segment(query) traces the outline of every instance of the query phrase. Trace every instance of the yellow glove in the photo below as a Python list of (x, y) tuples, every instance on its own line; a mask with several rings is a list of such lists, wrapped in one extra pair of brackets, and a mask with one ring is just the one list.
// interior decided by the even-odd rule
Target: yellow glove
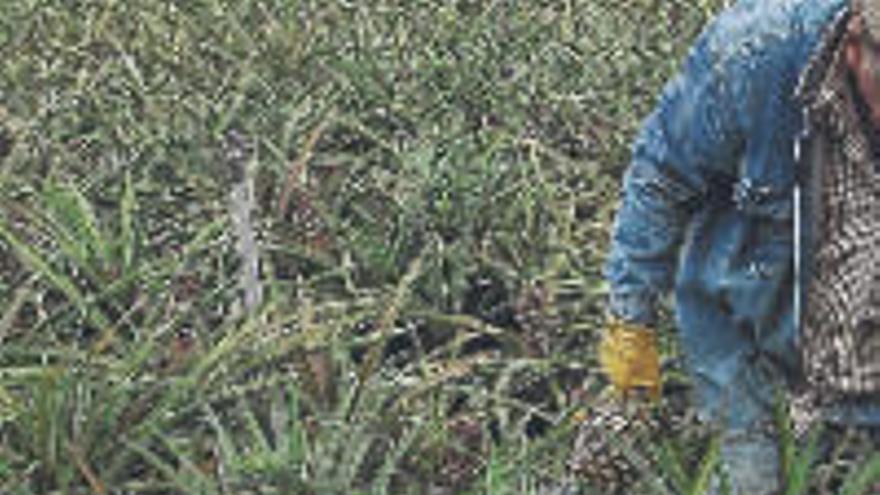
[(599, 347), (599, 361), (602, 369), (609, 379), (616, 392), (626, 398), (632, 390), (646, 390), (650, 398), (656, 401), (660, 396), (660, 379), (659, 358), (655, 331), (636, 324), (624, 322), (618, 319), (612, 319), (606, 329)]

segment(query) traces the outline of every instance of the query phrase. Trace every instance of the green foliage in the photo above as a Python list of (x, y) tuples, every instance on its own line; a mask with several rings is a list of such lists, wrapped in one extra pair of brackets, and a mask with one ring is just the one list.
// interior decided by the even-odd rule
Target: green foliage
[(783, 477), (785, 481), (785, 495), (798, 495), (807, 492), (811, 471), (815, 465), (818, 457), (819, 443), (822, 433), (822, 427), (813, 428), (806, 436), (806, 441), (802, 451), (798, 452), (796, 433), (785, 402), (780, 397), (776, 403), (775, 417), (776, 421), (776, 429), (779, 433), (779, 439), (781, 466)]
[(880, 482), (880, 455), (874, 453), (867, 461), (847, 478), (840, 492), (843, 495), (855, 495), (871, 493), (872, 490), (876, 490), (878, 482)]
[[(596, 390), (591, 343), (604, 309), (601, 267), (620, 174), (633, 134), (699, 29), (722, 2), (608, 2), (600, 0), (471, 2), (270, 0), (169, 2), (0, 1), (0, 139), (9, 149), (0, 162), (0, 493), (430, 493), (541, 493), (564, 488), (567, 450), (572, 438), (571, 412), (581, 405), (573, 389)], [(704, 490), (717, 462), (717, 446), (689, 440), (664, 444), (658, 461), (628, 447), (646, 486), (659, 474), (682, 494)], [(252, 213), (267, 292), (261, 308), (244, 310), (239, 292), (241, 263), (227, 205), (231, 187), (252, 179), (256, 202)], [(813, 446), (799, 454), (788, 435), (783, 438), (789, 493), (800, 493), (809, 481)], [(873, 460), (846, 482), (848, 493), (864, 491), (877, 471)], [(248, 163), (245, 178), (228, 163), (236, 152)], [(230, 136), (242, 136), (243, 149), (229, 149)]]
[[(659, 473), (663, 478), (667, 480), (672, 489), (672, 493), (692, 495), (700, 495), (706, 493), (716, 480), (719, 466), (720, 442), (719, 436), (709, 439), (708, 445), (683, 445), (674, 439), (668, 439), (660, 445), (657, 454)], [(703, 451), (702, 456), (691, 451), (698, 448)]]

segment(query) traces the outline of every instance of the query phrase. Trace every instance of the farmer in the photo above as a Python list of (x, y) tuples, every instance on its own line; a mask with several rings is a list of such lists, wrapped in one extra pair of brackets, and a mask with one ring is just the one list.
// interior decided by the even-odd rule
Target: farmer
[(656, 396), (660, 387), (656, 345), (657, 303), (673, 292), (676, 321), (699, 413), (722, 429), (722, 462), (736, 493), (752, 495), (775, 493), (780, 489), (778, 447), (773, 431), (772, 408), (778, 391), (804, 397), (824, 423), (878, 428), (880, 421), (880, 174), (880, 128), (880, 0), (741, 0), (718, 16), (697, 40), (679, 75), (668, 84), (634, 144), (613, 233), (606, 274), (611, 287), (609, 324), (600, 347), (600, 359), (612, 384), (622, 393), (643, 387)]

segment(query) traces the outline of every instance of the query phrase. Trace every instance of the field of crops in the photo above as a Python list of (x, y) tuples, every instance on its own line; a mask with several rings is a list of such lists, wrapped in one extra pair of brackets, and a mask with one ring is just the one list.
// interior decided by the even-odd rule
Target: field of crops
[(607, 411), (605, 382), (595, 369), (594, 342), (604, 320), (602, 264), (629, 142), (696, 34), (722, 2), (459, 0), (142, 0), (5, 0), (0, 9), (0, 494), (340, 494), (607, 494), (626, 484), (641, 493), (699, 493), (716, 461), (713, 435), (689, 425), (673, 342), (666, 341), (668, 394), (660, 410)]

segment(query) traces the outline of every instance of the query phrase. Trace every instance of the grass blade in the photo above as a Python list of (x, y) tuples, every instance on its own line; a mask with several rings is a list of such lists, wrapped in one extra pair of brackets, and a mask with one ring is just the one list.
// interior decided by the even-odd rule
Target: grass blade
[(860, 469), (847, 478), (840, 492), (841, 495), (870, 495), (874, 492), (867, 491), (872, 488), (876, 488), (876, 484), (880, 482), (880, 454), (875, 453)]

